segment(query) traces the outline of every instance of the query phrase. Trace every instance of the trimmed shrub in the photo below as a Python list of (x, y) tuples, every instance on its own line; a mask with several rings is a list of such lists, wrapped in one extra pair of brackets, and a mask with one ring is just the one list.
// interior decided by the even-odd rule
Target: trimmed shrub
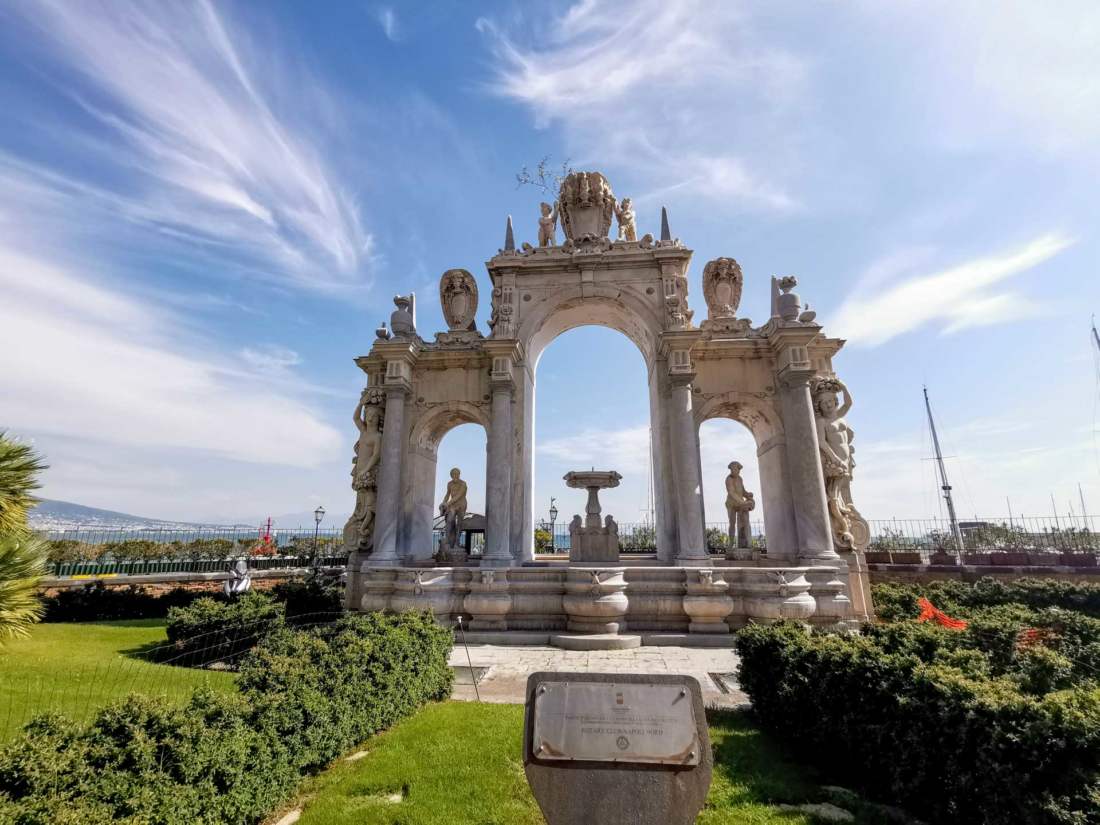
[(922, 596), (927, 597), (939, 608), (950, 614), (958, 613), (965, 615), (969, 609), (1015, 604), (1038, 610), (1049, 608), (1060, 608), (1100, 619), (1100, 583), (1080, 583), (1041, 579), (1022, 579), (1010, 582), (998, 581), (988, 576), (973, 583), (958, 581), (937, 581), (924, 584), (873, 584), (872, 591), (876, 612), (881, 619), (890, 621), (915, 617), (919, 612), (915, 601)]
[[(746, 627), (739, 635), (740, 681), (761, 721), (803, 756), (836, 776), (936, 821), (976, 823), (1095, 823), (1100, 787), (1100, 691), (1093, 685), (1036, 696), (1022, 694), (1015, 679), (983, 675), (986, 667), (993, 669), (991, 658), (959, 641), (968, 634), (912, 625), (874, 628), (864, 636), (812, 635), (797, 624)], [(1055, 683), (1063, 663), (1041, 653), (1035, 663), (1027, 653), (1023, 672), (1039, 683), (1049, 673)]]
[(425, 702), (449, 696), (452, 676), (447, 664), (452, 634), (426, 615), (350, 616), (327, 628), (303, 631), (278, 628), (242, 664), (239, 697), (200, 690), (184, 708), (134, 696), (103, 709), (88, 726), (77, 725), (55, 716), (39, 718), (27, 726), (23, 736), (0, 748), (0, 822), (18, 822), (22, 825), (122, 823), (172, 825), (240, 825), (259, 822), (290, 795), (303, 773), (320, 768), (369, 736), (411, 714)]
[(43, 622), (82, 622), (150, 618), (165, 618), (172, 607), (183, 607), (211, 594), (179, 587), (157, 595), (142, 586), (108, 587), (101, 581), (94, 581), (81, 587), (59, 591), (55, 595), (43, 599), (45, 611)]
[(188, 606), (171, 608), (168, 612), (166, 634), (171, 646), (165, 654), (173, 663), (197, 666), (218, 662), (232, 664), (267, 635), (283, 627), (285, 623), (285, 606), (264, 593), (250, 592), (232, 600), (200, 598)]
[(340, 587), (326, 584), (317, 578), (293, 579), (280, 582), (269, 591), (274, 599), (285, 604), (285, 614), (288, 621), (293, 624), (331, 620), (343, 611), (343, 593)]

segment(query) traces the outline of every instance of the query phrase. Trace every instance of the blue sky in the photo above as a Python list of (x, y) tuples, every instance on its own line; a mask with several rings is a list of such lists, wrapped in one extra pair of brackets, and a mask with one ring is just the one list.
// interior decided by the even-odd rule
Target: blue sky
[[(518, 240), (535, 240), (539, 191), (515, 186), (515, 171), (544, 157), (607, 173), (617, 195), (634, 197), (641, 232), (656, 231), (661, 204), (668, 206), (674, 233), (695, 251), (690, 298), (702, 317), (701, 265), (720, 254), (736, 257), (747, 275), (741, 315), (765, 322), (770, 275), (795, 274), (828, 333), (850, 339), (835, 364), (855, 395), (856, 501), (868, 518), (938, 515), (920, 387), (930, 387), (962, 513), (1046, 514), (1078, 509), (1077, 484), (1100, 511), (1096, 363), (1089, 341), (1089, 316), (1100, 307), (1100, 8), (1094, 3), (922, 3), (581, 3), (397, 4), (15, 2), (0, 11), (0, 425), (33, 441), (50, 461), (43, 495), (164, 518), (247, 522), (324, 505), (335, 516), (350, 509), (351, 412), (363, 381), (351, 358), (366, 352), (395, 292), (417, 291), (419, 332), (427, 338), (444, 326), (436, 298), (439, 273), (464, 266), (480, 279), (482, 331), (490, 308), (484, 262), (501, 245), (506, 214), (515, 216)], [(583, 505), (559, 480), (566, 470), (595, 464), (623, 471), (625, 484), (604, 499), (621, 523), (638, 519), (646, 499), (647, 402), (642, 357), (618, 332), (585, 328), (566, 333), (549, 348), (538, 370), (537, 501), (556, 495), (565, 514)], [(724, 466), (737, 457), (754, 489), (755, 459), (748, 434), (731, 422), (707, 422), (702, 432), (708, 520), (721, 520)], [(439, 467), (463, 467), (475, 510), (483, 507), (484, 433), (466, 425), (443, 440)]]

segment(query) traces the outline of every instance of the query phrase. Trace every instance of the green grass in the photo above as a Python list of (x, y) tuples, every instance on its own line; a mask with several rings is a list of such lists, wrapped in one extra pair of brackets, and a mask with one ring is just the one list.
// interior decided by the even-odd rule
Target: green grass
[(164, 619), (108, 622), (39, 624), (33, 627), (28, 638), (14, 640), (0, 647), (0, 740), (11, 737), (34, 715), (48, 710), (60, 712), (73, 719), (84, 720), (109, 701), (133, 692), (164, 696), (172, 700), (184, 700), (202, 683), (232, 691), (234, 677), (228, 673), (206, 671), (156, 664), (142, 658), (144, 652), (165, 641)]
[[(342, 761), (308, 782), (298, 803), (305, 806), (299, 825), (536, 825), (544, 822), (527, 785), (521, 759), (523, 706), (450, 702), (429, 706), (414, 717), (364, 744), (369, 755), (353, 762)], [(707, 803), (697, 822), (703, 825), (742, 823), (749, 825), (813, 825), (818, 821), (803, 813), (779, 810), (778, 803), (823, 802), (826, 798), (808, 770), (790, 763), (744, 713), (715, 711), (709, 718), (715, 768)], [(877, 820), (856, 808), (857, 823), (871, 825)], [(392, 794), (401, 794), (402, 801), (391, 801)]]

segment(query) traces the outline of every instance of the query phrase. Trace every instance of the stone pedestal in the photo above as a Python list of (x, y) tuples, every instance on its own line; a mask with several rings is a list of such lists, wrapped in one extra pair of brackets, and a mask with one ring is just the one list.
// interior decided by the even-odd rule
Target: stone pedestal
[(563, 606), (568, 618), (567, 629), (572, 632), (589, 633), (620, 633), (626, 629), (625, 618), (629, 605), (625, 591), (627, 587), (623, 569), (591, 569), (579, 568), (569, 570), (566, 579)]
[(469, 591), (464, 600), (464, 611), (471, 616), (470, 627), (471, 631), (486, 631), (507, 630), (507, 623), (505, 618), (512, 604), (506, 570), (484, 570), (475, 574), (469, 585)]
[(687, 593), (683, 600), (683, 608), (690, 617), (689, 633), (706, 633), (727, 634), (731, 631), (725, 620), (733, 610), (734, 602), (729, 593), (729, 585), (715, 569), (688, 569), (687, 574)]
[(613, 524), (609, 527), (570, 527), (570, 549), (569, 558), (571, 562), (578, 562), (617, 563), (619, 559), (619, 543), (617, 527)]

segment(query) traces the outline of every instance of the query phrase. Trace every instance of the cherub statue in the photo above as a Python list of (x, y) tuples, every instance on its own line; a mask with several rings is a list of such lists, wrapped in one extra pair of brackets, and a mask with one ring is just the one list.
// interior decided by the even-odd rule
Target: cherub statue
[(556, 246), (556, 227), (559, 211), (558, 203), (556, 201), (552, 208), (549, 203), (543, 202), (540, 205), (541, 215), (539, 219), (539, 247)]
[(630, 198), (623, 198), (615, 208), (615, 214), (618, 221), (618, 241), (637, 241), (636, 233), (635, 215)]

